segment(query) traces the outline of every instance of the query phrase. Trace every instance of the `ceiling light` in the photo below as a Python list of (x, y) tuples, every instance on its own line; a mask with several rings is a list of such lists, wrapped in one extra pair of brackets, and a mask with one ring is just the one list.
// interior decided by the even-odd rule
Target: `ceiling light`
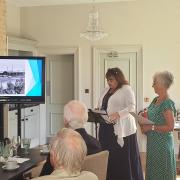
[(80, 37), (83, 37), (91, 41), (94, 41), (102, 39), (108, 35), (107, 33), (106, 33), (100, 28), (99, 23), (99, 14), (97, 10), (96, 10), (94, 5), (93, 4), (93, 8), (92, 10), (89, 14), (88, 24), (87, 28), (85, 32), (80, 33)]

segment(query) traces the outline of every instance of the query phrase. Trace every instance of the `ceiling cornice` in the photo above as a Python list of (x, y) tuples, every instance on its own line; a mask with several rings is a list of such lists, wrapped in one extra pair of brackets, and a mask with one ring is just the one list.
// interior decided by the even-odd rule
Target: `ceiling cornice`
[[(6, 0), (8, 5), (13, 5), (19, 7), (23, 7), (40, 6), (45, 6), (62, 5), (79, 4), (84, 4), (93, 3), (93, 0)], [(99, 3), (112, 2), (122, 2), (135, 1), (137, 0), (95, 0), (95, 3)]]

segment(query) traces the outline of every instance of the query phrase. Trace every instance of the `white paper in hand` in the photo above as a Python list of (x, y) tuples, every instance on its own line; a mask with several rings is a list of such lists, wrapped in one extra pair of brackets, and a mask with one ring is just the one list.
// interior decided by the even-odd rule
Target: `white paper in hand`
[(111, 124), (114, 123), (110, 120), (108, 115), (107, 114), (105, 115), (101, 115), (101, 116), (105, 121), (107, 124)]
[(107, 115), (107, 112), (105, 110), (101, 110), (91, 109), (91, 111), (97, 114), (106, 115)]
[(133, 112), (129, 112), (136, 120), (140, 125), (153, 124), (155, 123), (150, 120), (141, 116), (142, 115), (137, 115), (137, 114)]

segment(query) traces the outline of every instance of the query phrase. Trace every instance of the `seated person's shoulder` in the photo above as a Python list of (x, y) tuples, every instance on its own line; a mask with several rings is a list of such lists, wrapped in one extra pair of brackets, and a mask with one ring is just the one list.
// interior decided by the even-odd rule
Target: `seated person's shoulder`
[(100, 142), (95, 138), (87, 133), (85, 129), (77, 129), (76, 131), (80, 133), (80, 134), (84, 140), (87, 146), (87, 155), (93, 154), (101, 151), (102, 150), (101, 147)]
[(81, 174), (82, 179), (85, 178), (87, 180), (98, 180), (98, 178), (94, 173), (87, 171), (82, 171)]
[(45, 175), (47, 176), (44, 176), (33, 178), (33, 180), (45, 180), (54, 179), (51, 177), (48, 176), (50, 175)]
[(87, 147), (88, 151), (87, 155), (88, 153), (88, 155), (100, 152), (102, 150), (101, 147), (100, 142), (92, 136), (90, 134), (88, 140), (85, 140)]

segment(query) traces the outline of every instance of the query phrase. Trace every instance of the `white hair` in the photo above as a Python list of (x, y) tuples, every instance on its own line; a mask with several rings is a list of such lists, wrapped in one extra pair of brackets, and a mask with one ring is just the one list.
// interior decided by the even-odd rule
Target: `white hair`
[(68, 124), (72, 129), (76, 129), (84, 127), (84, 124), (87, 122), (88, 118), (88, 111), (86, 106), (83, 102), (75, 100), (73, 100), (71, 101), (65, 105), (64, 110), (64, 120), (65, 124)]
[(87, 148), (85, 142), (79, 133), (71, 129), (67, 128), (62, 128), (57, 134), (52, 143), (51, 147), (52, 147), (50, 152), (53, 157), (54, 161), (54, 168), (56, 169), (61, 168), (65, 170), (68, 174), (75, 174), (80, 172), (86, 156), (87, 152)]
[(165, 71), (161, 72), (158, 72), (154, 74), (153, 79), (155, 81), (160, 84), (161, 84), (166, 88), (168, 89), (173, 83), (174, 82), (174, 78), (171, 72)]

